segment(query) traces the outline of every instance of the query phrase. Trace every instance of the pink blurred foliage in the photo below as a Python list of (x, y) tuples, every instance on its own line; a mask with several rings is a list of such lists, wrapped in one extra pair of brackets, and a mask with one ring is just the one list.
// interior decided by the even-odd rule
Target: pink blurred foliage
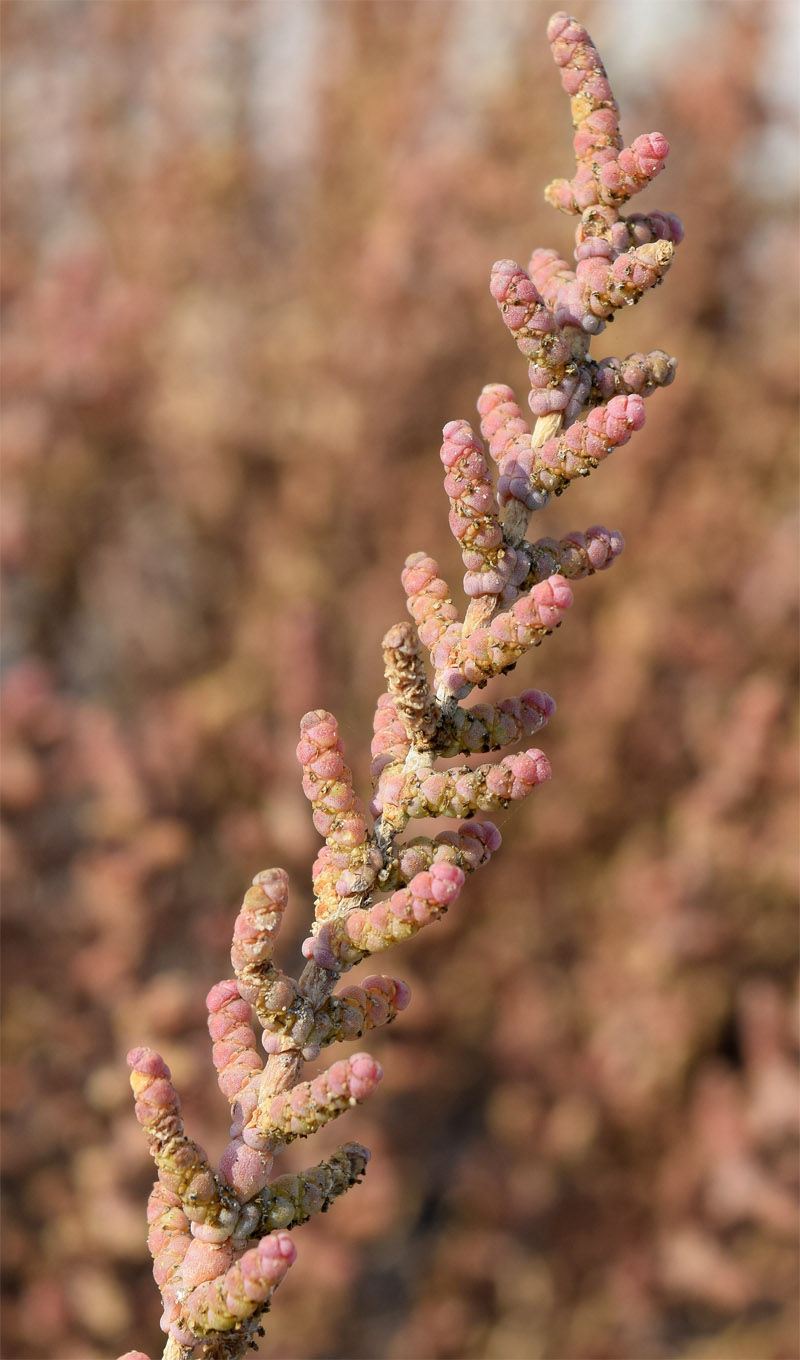
[[(280, 158), (281, 123), (259, 141), (248, 101), (260, 24), (279, 24), (279, 8), (250, 6), (32, 5), (6, 4), (3, 532), (6, 663), (0, 696), (4, 886), (5, 1354), (37, 1360), (55, 1336), (63, 1360), (158, 1344), (158, 1307), (143, 1239), (149, 1158), (130, 1111), (123, 1053), (141, 1041), (166, 1050), (194, 1137), (221, 1150), (227, 1131), (208, 1069), (202, 994), (216, 979), (243, 878), (265, 863), (282, 863), (299, 884), (316, 845), (286, 734), (318, 702), (337, 711), (344, 734), (361, 733), (380, 681), (376, 643), (407, 547), (439, 543), (443, 507), (430, 433), (511, 367), (482, 279), (494, 255), (569, 233), (536, 198), (537, 184), (564, 169), (568, 138), (552, 130), (560, 96), (531, 5), (518, 55), (460, 133), (459, 100), (441, 78), (459, 7), (439, 3), (327, 5), (309, 81), (318, 115), (297, 163)], [(762, 6), (717, 6), (703, 44), (661, 73), (625, 127), (662, 125), (670, 139), (669, 200), (692, 233), (669, 280), (631, 320), (680, 359), (680, 381), (648, 405), (647, 433), (571, 494), (570, 518), (620, 523), (628, 545), (614, 581), (582, 584), (581, 617), (538, 654), (536, 682), (559, 696), (547, 750), (556, 776), (535, 806), (503, 821), (504, 855), (469, 884), (470, 906), (406, 947), (413, 1003), (391, 1035), (370, 1043), (388, 1071), (381, 1093), (351, 1126), (374, 1153), (363, 1187), (296, 1235), (303, 1257), (280, 1288), (262, 1355), (489, 1357), (793, 1357), (795, 1350), (797, 1135), (794, 686), (796, 604), (791, 449), (797, 366), (792, 294), (795, 225), (787, 192), (764, 204), (752, 167), (772, 119), (761, 80), (768, 57)], [(299, 946), (309, 906), (299, 899), (284, 946)], [(365, 782), (367, 751), (350, 739), (357, 781)], [(546, 532), (564, 528), (553, 507), (541, 511)], [(309, 1159), (290, 1146), (287, 1170)]]

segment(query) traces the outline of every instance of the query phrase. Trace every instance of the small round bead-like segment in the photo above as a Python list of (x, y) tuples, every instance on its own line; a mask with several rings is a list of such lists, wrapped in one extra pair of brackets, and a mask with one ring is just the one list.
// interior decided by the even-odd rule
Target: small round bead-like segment
[(438, 565), (434, 559), (423, 553), (416, 553), (407, 558), (401, 580), (407, 596), (407, 606), (418, 627), (419, 639), (429, 651), (435, 668), (437, 685), (445, 678), (450, 693), (467, 693), (469, 688), (457, 671), (455, 664), (463, 626), (456, 608), (452, 601), (450, 589), (440, 575)]
[(623, 253), (632, 247), (651, 243), (658, 240), (668, 241), (677, 247), (684, 239), (684, 230), (680, 219), (677, 215), (657, 210), (648, 214), (634, 213), (625, 218), (620, 218), (612, 224), (608, 235), (616, 255)]
[(256, 1233), (264, 1233), (281, 1229), (290, 1229), (305, 1222), (315, 1214), (326, 1211), (332, 1202), (360, 1180), (370, 1159), (370, 1152), (359, 1143), (351, 1142), (339, 1147), (331, 1157), (296, 1175), (288, 1174), (273, 1180), (259, 1195), (261, 1214)]
[(547, 186), (544, 196), (551, 205), (568, 214), (579, 214), (596, 205), (618, 207), (644, 188), (663, 170), (670, 146), (661, 133), (653, 132), (637, 137), (630, 147), (625, 148), (617, 155), (607, 155), (603, 161), (599, 157), (592, 164), (580, 160), (572, 180), (556, 179)]
[[(403, 695), (399, 694), (385, 694), (379, 699), (374, 721), (375, 730), (372, 743), (373, 796), (370, 802), (370, 811), (379, 822), (379, 833), (387, 849), (389, 843), (405, 826), (408, 817), (398, 799), (402, 794), (404, 778), (404, 762), (411, 752), (413, 730), (407, 715), (405, 722), (398, 713), (398, 701), (403, 702)], [(442, 730), (438, 725), (422, 733), (423, 739), (417, 748), (421, 758), (430, 764)], [(425, 705), (433, 699), (423, 674)], [(434, 699), (437, 725), (441, 720), (441, 709)], [(390, 669), (386, 670), (391, 685)]]
[[(516, 261), (505, 259), (493, 263), (490, 280), (490, 291), (501, 312), (504, 322), (514, 337), (522, 353), (529, 357), (542, 361), (544, 357), (543, 343), (546, 339), (554, 335), (555, 325), (553, 316), (527, 272)], [(559, 361), (567, 360), (569, 350), (556, 336), (554, 341)]]
[(183, 1306), (185, 1325), (198, 1341), (212, 1333), (230, 1331), (263, 1309), (296, 1257), (296, 1249), (287, 1231), (278, 1231), (264, 1236), (256, 1246), (245, 1252), (225, 1273), (197, 1286), (187, 1297)]
[(467, 421), (451, 421), (444, 428), (440, 455), (446, 472), (445, 486), (451, 505), (449, 519), (450, 527), (461, 548), (464, 565), (467, 569), (463, 582), (465, 593), (471, 598), (501, 594), (513, 572), (517, 555), (505, 545), (493, 489), (482, 446)]
[(464, 872), (455, 865), (436, 863), (428, 870), (416, 875), (405, 889), (398, 890), (387, 901), (369, 910), (352, 913), (345, 923), (346, 935), (353, 948), (361, 955), (378, 952), (403, 939), (409, 938), (441, 915), (455, 900), (465, 880)]
[(232, 1140), (223, 1152), (219, 1165), (219, 1174), (243, 1204), (253, 1197), (268, 1181), (273, 1159), (271, 1155), (248, 1148), (241, 1142), (241, 1130), (256, 1107), (263, 1064), (251, 1023), (251, 1006), (241, 995), (236, 980), (226, 980), (215, 985), (208, 994), (207, 1000), (209, 1032), (213, 1041), (212, 1058), (218, 1074), (218, 1084), (230, 1103), (233, 1123), (231, 1128)]
[(572, 602), (572, 592), (566, 580), (561, 575), (554, 575), (534, 586), (525, 596), (517, 600), (510, 611), (496, 615), (487, 627), (475, 630), (464, 642), (461, 669), (471, 683), (479, 686), (485, 684), (488, 679), (512, 667), (531, 646), (538, 645), (547, 634), (560, 624), (563, 615)]
[(485, 385), (476, 404), (481, 418), (481, 432), (489, 447), (490, 454), (499, 464), (509, 443), (518, 438), (529, 443), (531, 438), (531, 429), (516, 401), (512, 388), (504, 384), (494, 383)]
[(575, 278), (574, 269), (554, 249), (538, 248), (533, 251), (528, 266), (528, 273), (547, 304), (554, 312), (556, 324), (562, 325), (556, 310), (560, 291), (565, 285), (573, 282)]
[(575, 260), (579, 261), (597, 253), (597, 240), (603, 241), (610, 249), (610, 259), (626, 253), (634, 248), (661, 240), (676, 246), (683, 240), (684, 232), (680, 219), (675, 215), (656, 210), (649, 214), (634, 213), (622, 218), (616, 208), (608, 205), (596, 204), (583, 211), (575, 233)]
[[(538, 249), (533, 252), (528, 268), (530, 273), (552, 310), (556, 325), (561, 330), (571, 328), (573, 353), (577, 351), (581, 362), (576, 363), (577, 375), (563, 416), (569, 424), (580, 415), (591, 387), (591, 378), (595, 367), (584, 357), (589, 346), (587, 337), (604, 329), (604, 321), (589, 311), (584, 288), (573, 269), (553, 250)], [(603, 250), (610, 228), (603, 218), (595, 233), (603, 237)], [(578, 232), (591, 214), (612, 211), (595, 207), (583, 214)], [(584, 347), (577, 346), (574, 337), (575, 329), (584, 334)], [(594, 239), (586, 253), (592, 254), (596, 247)], [(580, 251), (576, 249), (576, 260), (582, 258)]]
[(257, 966), (262, 966), (270, 963), (276, 940), (288, 902), (289, 886), (288, 876), (283, 869), (268, 869), (257, 874), (245, 896), (242, 907), (235, 923), (231, 957), (234, 968), (238, 973)]
[[(673, 259), (675, 247), (670, 240), (658, 240), (631, 247), (623, 252), (615, 252), (607, 236), (591, 236), (576, 252), (578, 259), (575, 277), (559, 286), (554, 308), (560, 327), (570, 329), (571, 334), (581, 330), (585, 339), (602, 331), (615, 310), (635, 304), (647, 290), (661, 282)], [(567, 421), (574, 420), (590, 396), (596, 365), (582, 360), (574, 364), (560, 390), (569, 394), (564, 410)], [(543, 398), (538, 393), (538, 387), (546, 387), (543, 370), (529, 369), (534, 391), (529, 399), (532, 409), (539, 415)]]
[(238, 1131), (224, 1149), (218, 1165), (218, 1175), (231, 1188), (242, 1205), (248, 1204), (263, 1188), (269, 1181), (274, 1159), (272, 1154), (248, 1146), (243, 1140), (241, 1129), (258, 1101), (258, 1084), (254, 1081), (249, 1088), (251, 1099), (242, 1108), (237, 1127)]
[(357, 1053), (350, 1058), (336, 1063), (311, 1081), (300, 1083), (288, 1091), (274, 1097), (265, 1109), (257, 1108), (245, 1132), (245, 1141), (249, 1141), (251, 1132), (266, 1140), (272, 1150), (277, 1150), (298, 1137), (306, 1137), (353, 1105), (367, 1099), (383, 1076), (381, 1065), (367, 1053)]

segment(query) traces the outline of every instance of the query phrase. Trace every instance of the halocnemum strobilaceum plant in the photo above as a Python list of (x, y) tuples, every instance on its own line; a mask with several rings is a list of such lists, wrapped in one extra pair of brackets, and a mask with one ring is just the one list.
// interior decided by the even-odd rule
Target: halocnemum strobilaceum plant
[[(372, 798), (367, 812), (354, 790), (333, 715), (318, 709), (303, 717), (297, 753), (316, 828), (325, 842), (312, 869), (316, 912), (297, 979), (273, 963), (276, 938), (288, 903), (289, 882), (281, 868), (258, 873), (235, 922), (231, 958), (234, 976), (214, 986), (207, 999), (216, 1078), (233, 1114), (229, 1141), (216, 1168), (184, 1131), (168, 1068), (158, 1053), (139, 1047), (128, 1055), (137, 1116), (148, 1135), (159, 1175), (148, 1202), (149, 1244), (164, 1305), (165, 1358), (240, 1357), (252, 1345), (270, 1298), (296, 1256), (291, 1231), (359, 1181), (370, 1156), (353, 1141), (300, 1175), (273, 1175), (275, 1158), (291, 1140), (307, 1136), (373, 1093), (382, 1075), (378, 1062), (362, 1051), (306, 1081), (302, 1070), (330, 1042), (360, 1039), (368, 1029), (391, 1021), (409, 1002), (408, 988), (396, 978), (375, 974), (354, 987), (338, 985), (351, 966), (415, 934), (448, 910), (470, 872), (484, 865), (501, 845), (496, 826), (477, 817), (525, 798), (551, 774), (546, 755), (534, 746), (497, 760), (437, 768), (437, 760), (503, 750), (535, 734), (555, 710), (552, 698), (534, 688), (491, 704), (464, 704), (471, 692), (515, 665), (559, 625), (573, 598), (570, 582), (610, 566), (624, 546), (620, 533), (596, 526), (555, 539), (528, 540), (529, 516), (593, 469), (645, 423), (644, 398), (673, 380), (676, 362), (661, 350), (594, 362), (589, 345), (620, 307), (631, 306), (663, 279), (683, 233), (677, 218), (664, 212), (623, 215), (622, 207), (664, 169), (668, 143), (659, 132), (622, 146), (618, 110), (599, 56), (584, 27), (562, 12), (550, 19), (547, 34), (572, 110), (576, 167), (573, 178), (554, 181), (545, 191), (550, 204), (578, 218), (573, 268), (553, 249), (535, 249), (527, 268), (507, 259), (492, 266), (490, 287), (503, 319), (528, 362), (530, 425), (509, 386), (490, 383), (479, 395), (481, 439), (464, 419), (446, 424), (441, 451), (451, 527), (464, 555), (466, 608), (461, 611), (435, 560), (421, 551), (408, 557), (402, 576), (412, 622), (394, 625), (383, 639), (386, 685), (374, 715)], [(462, 819), (455, 830), (402, 840), (413, 818)]]

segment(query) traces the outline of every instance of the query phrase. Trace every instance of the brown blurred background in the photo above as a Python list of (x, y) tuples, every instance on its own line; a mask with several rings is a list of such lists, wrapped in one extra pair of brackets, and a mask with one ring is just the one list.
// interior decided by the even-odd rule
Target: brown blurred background
[[(144, 1210), (152, 1172), (128, 1090), (124, 1054), (134, 1042), (154, 1044), (173, 1067), (191, 1134), (216, 1154), (228, 1128), (205, 1033), (205, 989), (229, 972), (228, 941), (241, 894), (256, 869), (282, 864), (294, 884), (281, 961), (293, 971), (309, 914), (314, 834), (292, 752), (301, 713), (319, 705), (335, 711), (363, 791), (383, 631), (405, 614), (398, 572), (408, 551), (431, 550), (457, 580), (437, 453), (444, 421), (470, 417), (483, 382), (509, 381), (525, 392), (524, 367), (487, 292), (492, 259), (571, 243), (572, 224), (542, 203), (542, 186), (571, 165), (569, 111), (543, 36), (550, 5), (534, 3), (13, 0), (4, 4), (4, 562), (3, 781), (6, 1360), (98, 1360), (135, 1345), (160, 1355), (159, 1302), (146, 1252)], [(387, 1068), (378, 1096), (286, 1161), (309, 1165), (341, 1138), (361, 1138), (375, 1153), (364, 1185), (296, 1235), (300, 1258), (276, 1298), (260, 1353), (275, 1360), (538, 1360), (796, 1360), (796, 1019), (795, 494), (797, 350), (794, 70), (797, 9), (793, 3), (575, 3), (610, 67), (628, 138), (657, 127), (673, 144), (667, 172), (635, 207), (677, 210), (688, 232), (668, 282), (600, 338), (597, 355), (663, 347), (680, 358), (677, 384), (648, 403), (646, 429), (597, 474), (536, 517), (533, 537), (604, 523), (625, 532), (627, 551), (609, 574), (580, 583), (567, 625), (503, 683), (505, 693), (533, 684), (555, 695), (559, 711), (542, 737), (555, 777), (527, 805), (500, 818), (505, 849), (442, 924), (385, 961), (413, 986), (411, 1010), (368, 1044)]]

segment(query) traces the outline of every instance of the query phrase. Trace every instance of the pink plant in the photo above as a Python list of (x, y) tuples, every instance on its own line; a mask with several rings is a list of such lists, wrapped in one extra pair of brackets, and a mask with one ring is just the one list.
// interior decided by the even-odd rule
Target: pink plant
[[(622, 148), (617, 105), (593, 43), (578, 21), (560, 12), (549, 21), (548, 37), (572, 106), (576, 173), (549, 186), (545, 196), (562, 211), (578, 215), (574, 271), (553, 251), (535, 251), (528, 271), (506, 259), (492, 267), (491, 293), (528, 364), (533, 429), (524, 421), (511, 388), (492, 383), (480, 395), (481, 430), (499, 470), (496, 493), (483, 445), (465, 420), (446, 424), (442, 452), (452, 531), (463, 553), (467, 606), (463, 619), (434, 559), (418, 552), (407, 559), (403, 579), (413, 624), (396, 624), (383, 639), (386, 691), (377, 702), (372, 749), (373, 792), (369, 815), (355, 793), (334, 716), (320, 709), (303, 717), (297, 754), (315, 826), (325, 842), (313, 867), (315, 918), (302, 950), (307, 963), (296, 979), (272, 962), (276, 939), (288, 902), (288, 877), (278, 868), (257, 875), (236, 920), (231, 955), (234, 978), (217, 983), (207, 998), (214, 1066), (231, 1110), (230, 1140), (216, 1169), (184, 1130), (169, 1070), (159, 1054), (137, 1047), (128, 1056), (137, 1117), (147, 1133), (159, 1175), (148, 1204), (149, 1244), (164, 1305), (165, 1358), (242, 1357), (259, 1332), (262, 1314), (296, 1255), (288, 1230), (323, 1210), (361, 1178), (370, 1156), (354, 1142), (299, 1175), (272, 1178), (273, 1160), (292, 1139), (307, 1136), (372, 1094), (383, 1075), (378, 1062), (361, 1052), (304, 1081), (303, 1067), (333, 1041), (355, 1038), (393, 1019), (410, 1001), (406, 984), (381, 974), (337, 990), (341, 975), (365, 958), (411, 936), (439, 918), (456, 900), (468, 874), (487, 862), (501, 844), (496, 826), (472, 820), (477, 812), (505, 809), (551, 776), (547, 757), (535, 747), (483, 764), (436, 768), (437, 760), (503, 749), (536, 732), (555, 711), (551, 698), (534, 689), (496, 703), (461, 707), (471, 690), (508, 671), (557, 627), (573, 600), (570, 582), (610, 566), (624, 546), (620, 535), (598, 526), (555, 540), (525, 538), (530, 514), (589, 472), (644, 424), (644, 398), (673, 379), (676, 362), (661, 351), (596, 362), (589, 357), (589, 343), (619, 308), (634, 304), (664, 277), (683, 232), (677, 219), (665, 213), (621, 217), (621, 206), (662, 171), (669, 146), (654, 132)], [(412, 818), (464, 818), (456, 830), (399, 841)], [(261, 1028), (266, 1061), (260, 1056), (253, 1017)]]

